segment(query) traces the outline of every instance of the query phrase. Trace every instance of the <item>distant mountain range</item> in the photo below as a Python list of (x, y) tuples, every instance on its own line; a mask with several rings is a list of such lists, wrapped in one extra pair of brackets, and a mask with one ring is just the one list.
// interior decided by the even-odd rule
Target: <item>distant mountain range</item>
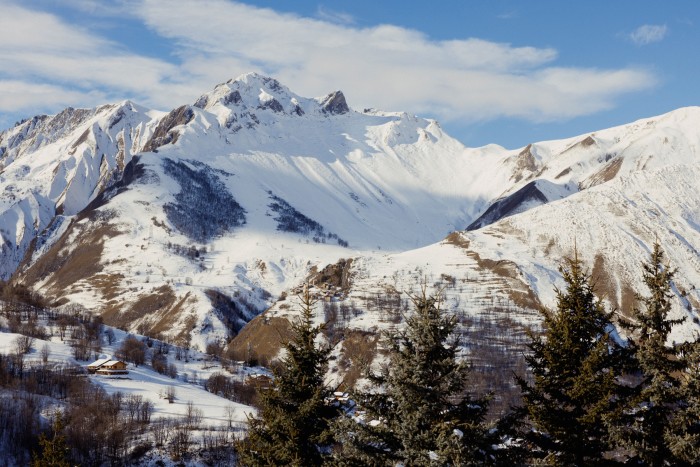
[[(81, 306), (102, 315), (107, 323), (129, 330), (154, 334), (202, 349), (213, 340), (228, 341), (261, 312), (267, 321), (295, 312), (292, 291), (309, 278), (315, 279), (318, 298), (354, 309), (343, 321), (348, 328), (372, 332), (394, 323), (376, 297), (414, 290), (422, 281), (445, 290), (450, 308), (475, 315), (506, 309), (523, 324), (537, 320), (536, 308), (554, 303), (554, 286), (562, 286), (557, 264), (576, 249), (590, 269), (605, 300), (624, 314), (634, 306), (634, 291), (643, 292), (640, 268), (656, 239), (664, 246), (672, 266), (677, 268), (675, 315), (689, 318), (671, 336), (686, 340), (699, 331), (700, 279), (700, 108), (684, 108), (661, 116), (564, 140), (535, 143), (513, 151), (494, 145), (469, 149), (443, 132), (437, 122), (402, 113), (351, 109), (340, 90), (315, 99), (298, 96), (274, 79), (248, 73), (216, 87), (192, 103), (166, 113), (147, 109), (129, 101), (90, 109), (67, 109), (55, 116), (36, 116), (0, 133), (0, 222), (2, 279), (24, 283), (60, 305)], [(261, 334), (249, 329), (244, 338), (258, 341)]]

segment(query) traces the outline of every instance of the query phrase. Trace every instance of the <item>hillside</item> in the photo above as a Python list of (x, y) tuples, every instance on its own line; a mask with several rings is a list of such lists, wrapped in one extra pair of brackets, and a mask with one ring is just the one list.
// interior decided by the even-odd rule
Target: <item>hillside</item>
[(57, 303), (76, 303), (102, 316), (108, 324), (204, 349), (208, 342), (231, 339), (252, 319), (268, 308), (267, 316), (285, 316), (296, 309), (288, 301), (277, 301), (318, 271), (342, 258), (353, 258), (344, 292), (329, 302), (359, 308), (346, 327), (367, 333), (395, 323), (367, 298), (414, 290), (421, 281), (444, 282), (454, 308), (471, 316), (509, 314), (509, 318), (522, 324), (536, 322), (536, 307), (553, 304), (553, 285), (560, 285), (557, 262), (576, 247), (592, 270), (606, 299), (625, 313), (633, 305), (632, 290), (640, 290), (639, 266), (657, 237), (678, 269), (676, 289), (679, 299), (674, 313), (690, 317), (673, 338), (688, 339), (697, 328), (700, 274), (700, 199), (698, 181), (699, 108), (683, 108), (665, 115), (564, 140), (539, 142), (512, 151), (495, 145), (469, 149), (444, 133), (437, 122), (402, 113), (352, 109), (340, 90), (315, 99), (298, 96), (274, 79), (250, 73), (217, 86), (192, 103), (166, 113), (148, 110), (130, 102), (84, 110), (68, 109), (57, 116), (34, 117), (0, 134), (0, 174), (3, 277), (30, 286)]
[[(26, 465), (37, 456), (39, 433), (47, 434), (60, 411), (64, 429), (61, 434), (71, 446), (70, 454), (75, 463), (94, 465), (119, 462), (131, 465), (171, 465), (185, 457), (201, 466), (214, 461), (230, 463), (233, 456), (232, 444), (245, 431), (247, 417), (256, 411), (250, 404), (255, 401), (254, 385), (268, 377), (266, 369), (247, 367), (212, 354), (205, 354), (125, 332), (101, 324), (99, 319), (74, 307), (46, 308), (19, 299), (4, 287), (0, 323), (0, 418), (3, 427), (0, 445), (3, 461), (8, 465)], [(117, 359), (124, 368), (113, 374), (90, 371), (89, 366)]]

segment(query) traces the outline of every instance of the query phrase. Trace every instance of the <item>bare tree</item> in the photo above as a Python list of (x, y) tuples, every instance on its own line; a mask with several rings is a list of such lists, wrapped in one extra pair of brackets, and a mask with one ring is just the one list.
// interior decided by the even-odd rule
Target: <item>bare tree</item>
[(117, 356), (122, 359), (133, 363), (137, 366), (145, 362), (147, 346), (138, 339), (132, 336), (129, 336), (123, 341), (121, 346), (117, 352)]
[(32, 349), (35, 340), (31, 337), (22, 335), (17, 337), (14, 341), (14, 346), (16, 354), (21, 354), (23, 355), (29, 353)]
[(50, 349), (47, 342), (42, 347), (40, 351), (40, 353), (41, 359), (43, 364), (46, 365), (50, 356)]
[(66, 316), (62, 315), (58, 318), (57, 323), (59, 334), (60, 339), (61, 337), (61, 341), (63, 341), (66, 335), (66, 333), (67, 329), (70, 324), (70, 321)]
[(169, 441), (171, 434), (172, 425), (170, 419), (158, 418), (154, 422), (150, 424), (151, 432), (153, 435), (154, 444), (157, 446), (163, 446)]
[(229, 429), (232, 429), (236, 411), (234, 407), (232, 406), (227, 406), (225, 412), (228, 424)]
[(174, 427), (172, 434), (171, 449), (171, 454), (175, 460), (179, 460), (183, 456), (189, 452), (189, 446), (191, 442), (191, 432), (184, 424), (179, 424)]
[(109, 328), (105, 331), (105, 335), (107, 339), (108, 345), (112, 345), (113, 344), (115, 340), (115, 336), (114, 331), (110, 328)]
[(201, 422), (203, 418), (203, 411), (199, 408), (194, 405), (192, 401), (189, 401), (187, 405), (184, 422), (188, 429), (197, 429)]
[(139, 422), (145, 424), (149, 424), (151, 419), (152, 414), (154, 409), (154, 404), (149, 400), (144, 400), (140, 407), (139, 418)]
[(126, 397), (124, 401), (124, 408), (127, 416), (129, 424), (135, 423), (140, 412), (140, 409), (143, 402), (143, 398), (141, 395), (131, 394)]

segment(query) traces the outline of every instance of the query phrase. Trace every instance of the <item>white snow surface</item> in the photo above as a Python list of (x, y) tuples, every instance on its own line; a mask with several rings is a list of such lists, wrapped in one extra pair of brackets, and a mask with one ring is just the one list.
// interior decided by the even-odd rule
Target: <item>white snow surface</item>
[[(178, 377), (174, 379), (156, 372), (146, 365), (136, 366), (130, 363), (127, 368), (129, 374), (116, 376), (94, 375), (88, 376), (92, 382), (100, 386), (109, 394), (120, 392), (125, 395), (139, 395), (154, 404), (152, 418), (181, 418), (186, 414), (188, 402), (202, 410), (204, 426), (228, 425), (229, 419), (227, 412), (232, 413), (231, 422), (243, 428), (247, 415), (256, 413), (254, 408), (215, 395), (205, 390), (202, 384), (208, 377), (217, 372), (232, 376), (218, 365), (210, 363), (207, 356), (194, 352), (188, 362), (174, 359), (172, 354), (168, 356), (169, 362), (177, 365)], [(40, 351), (45, 344), (50, 350), (48, 364), (70, 363), (86, 368), (92, 361), (77, 361), (73, 358), (71, 347), (56, 336), (48, 340), (35, 339), (32, 351), (24, 357), (25, 365), (41, 364)], [(15, 350), (14, 341), (20, 334), (0, 331), (0, 354), (14, 354)], [(111, 358), (120, 346), (127, 333), (114, 329), (116, 339), (113, 344), (103, 346), (104, 358)], [(164, 396), (171, 386), (175, 391), (175, 400), (171, 404)], [(249, 372), (263, 371), (253, 368), (245, 368)]]
[[(657, 117), (564, 140), (540, 142), (513, 151), (496, 145), (469, 149), (444, 133), (437, 122), (398, 112), (342, 110), (333, 112), (323, 107), (329, 96), (312, 100), (295, 94), (276, 80), (251, 73), (215, 87), (189, 107), (192, 119), (169, 130), (177, 139), (150, 152), (142, 151), (168, 114), (145, 109), (130, 102), (28, 121), (0, 134), (0, 219), (4, 278), (14, 272), (35, 238), (39, 239), (29, 263), (36, 262), (63, 235), (80, 225), (90, 228), (88, 217), (78, 221), (75, 215), (119, 177), (124, 166), (137, 154), (147, 176), (123, 189), (108, 189), (108, 201), (98, 208), (120, 234), (103, 238), (102, 273), (119, 277), (120, 300), (126, 303), (167, 284), (185, 304), (186, 311), (172, 327), (173, 333), (185, 327), (189, 316), (197, 318), (192, 343), (202, 348), (211, 339), (228, 335), (204, 294), (208, 288), (245, 298), (257, 312), (273, 304), (279, 294), (303, 282), (312, 266), (320, 268), (341, 258), (355, 258), (353, 293), (357, 297), (390, 285), (403, 291), (413, 291), (422, 280), (448, 275), (461, 279), (462, 290), (453, 291), (452, 306), (483, 310), (484, 304), (510, 300), (505, 286), (533, 290), (547, 307), (554, 303), (554, 285), (562, 285), (557, 269), (563, 255), (571, 255), (575, 243), (582, 258), (593, 268), (595, 255), (600, 255), (611, 281), (609, 303), (620, 303), (626, 283), (643, 294), (639, 267), (657, 238), (666, 250), (672, 266), (678, 267), (675, 313), (690, 318), (672, 334), (674, 339), (689, 339), (697, 332), (700, 274), (700, 169), (697, 152), (700, 142), (700, 108), (688, 107)], [(164, 158), (185, 162), (192, 170), (205, 163), (246, 212), (246, 223), (203, 243), (194, 242), (175, 227), (164, 211), (182, 188), (163, 168)], [(469, 250), (441, 242), (449, 232), (464, 229), (495, 202), (534, 181), (548, 202), (519, 205), (515, 215), (463, 235)], [(350, 245), (345, 249), (329, 238), (326, 244), (313, 243), (310, 235), (278, 231), (270, 192)], [(102, 292), (85, 281), (62, 295), (97, 312), (108, 303)], [(513, 263), (516, 275), (508, 280), (483, 268), (475, 257)], [(167, 243), (207, 248), (201, 260), (194, 261), (172, 253)], [(380, 318), (367, 314), (357, 318), (357, 327), (381, 327)], [(52, 282), (51, 272), (32, 287), (41, 290)], [(523, 321), (533, 320), (532, 311), (523, 310)]]

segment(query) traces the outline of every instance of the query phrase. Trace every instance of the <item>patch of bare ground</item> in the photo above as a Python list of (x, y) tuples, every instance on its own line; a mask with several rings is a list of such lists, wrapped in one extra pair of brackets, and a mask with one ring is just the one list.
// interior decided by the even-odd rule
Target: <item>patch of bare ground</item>
[(120, 294), (120, 285), (125, 276), (121, 274), (96, 274), (88, 279), (90, 284), (101, 292), (103, 299), (110, 301), (116, 299)]
[(558, 179), (567, 175), (572, 171), (571, 167), (568, 167), (555, 176), (555, 179)]
[(538, 235), (538, 240), (541, 244), (547, 242), (545, 247), (543, 251), (546, 256), (551, 256), (551, 255), (556, 244), (554, 237), (549, 238), (549, 241), (544, 235), (540, 235), (539, 237)]
[(609, 162), (600, 170), (583, 181), (579, 184), (580, 189), (585, 189), (593, 187), (609, 181), (615, 178), (621, 167), (623, 160), (621, 157)]
[(594, 288), (594, 292), (602, 299), (607, 299), (618, 312), (625, 316), (630, 317), (637, 303), (636, 295), (630, 284), (622, 283), (620, 293), (618, 298), (617, 283), (611, 274), (609, 267), (606, 263), (602, 255), (599, 254), (595, 256), (593, 268), (591, 272), (591, 277)]
[(195, 329), (197, 322), (197, 318), (195, 314), (190, 314), (185, 318), (183, 323), (179, 331), (173, 338), (173, 342), (177, 345), (187, 348), (191, 340), (191, 332)]
[(577, 148), (587, 148), (591, 146), (596, 145), (596, 141), (591, 134), (584, 139), (573, 144), (567, 148), (561, 153), (562, 155), (571, 150)]
[(526, 176), (526, 172), (530, 172), (530, 175), (537, 170), (537, 164), (534, 156), (532, 153), (532, 144), (528, 144), (516, 157), (516, 163), (514, 168), (513, 175), (511, 178), (516, 183), (520, 181)]
[(379, 337), (377, 333), (359, 330), (350, 330), (345, 333), (345, 337), (342, 344), (341, 356), (339, 362), (339, 367), (345, 374), (341, 385), (345, 391), (354, 389), (357, 380), (364, 376), (364, 372), (372, 362), (377, 353), (377, 348)]
[(75, 284), (80, 281), (88, 279), (102, 272), (103, 266), (101, 262), (105, 240), (121, 234), (117, 228), (103, 220), (99, 220), (86, 226), (74, 222), (48, 252), (41, 256), (39, 260), (30, 266), (16, 278), (19, 283), (33, 284), (45, 279), (49, 278), (44, 294), (57, 300)]
[(518, 278), (517, 267), (512, 261), (506, 260), (494, 260), (486, 258), (481, 258), (476, 252), (470, 252), (472, 257), (476, 260), (480, 268), (488, 270), (501, 277), (514, 279)]
[(492, 226), (494, 232), (498, 232), (504, 236), (492, 234), (500, 238), (505, 239), (505, 237), (521, 239), (524, 242), (526, 238), (525, 233), (521, 230), (515, 227), (510, 220), (505, 219)]
[(444, 243), (451, 244), (459, 248), (468, 249), (470, 245), (470, 241), (463, 235), (459, 231), (454, 231), (447, 236), (444, 240)]
[[(173, 330), (176, 324), (180, 321), (182, 316), (189, 309), (196, 304), (197, 300), (189, 291), (185, 295), (174, 300), (170, 306), (162, 308), (154, 312), (149, 321), (151, 323), (148, 331), (154, 335), (166, 335)], [(187, 340), (189, 340), (189, 333), (194, 327), (194, 323), (191, 327), (185, 326), (180, 333), (181, 335), (184, 330), (187, 334)], [(170, 289), (171, 299), (174, 293)]]
[(507, 260), (494, 260), (486, 258), (481, 258), (475, 251), (469, 251), (467, 254), (476, 261), (480, 269), (487, 270), (503, 280), (502, 290), (513, 302), (515, 306), (526, 309), (537, 310), (542, 308), (542, 304), (537, 296), (527, 284), (522, 279), (518, 267), (514, 262)]
[(319, 272), (317, 272), (314, 268), (308, 280), (318, 286), (322, 284), (328, 286), (341, 289), (346, 292), (351, 288), (352, 282), (351, 273), (350, 273), (353, 260), (351, 259), (339, 259), (336, 263), (328, 265)]
[(648, 238), (653, 235), (653, 232), (651, 231), (646, 227), (642, 227), (641, 224), (632, 223), (628, 225), (633, 234), (640, 238)]
[(227, 351), (229, 358), (252, 363), (268, 365), (278, 354), (284, 343), (292, 337), (290, 321), (282, 317), (268, 317), (263, 313), (249, 322), (229, 344)]
[(580, 145), (584, 147), (588, 147), (593, 145), (596, 143), (595, 140), (592, 135), (590, 135), (580, 142), (579, 143)]
[(172, 331), (174, 326), (179, 320), (189, 298), (189, 293), (179, 299), (171, 287), (166, 284), (128, 303), (117, 300), (110, 301), (103, 309), (101, 314), (106, 324), (128, 330), (136, 322), (142, 322), (139, 331), (145, 334), (154, 335), (164, 335)]

